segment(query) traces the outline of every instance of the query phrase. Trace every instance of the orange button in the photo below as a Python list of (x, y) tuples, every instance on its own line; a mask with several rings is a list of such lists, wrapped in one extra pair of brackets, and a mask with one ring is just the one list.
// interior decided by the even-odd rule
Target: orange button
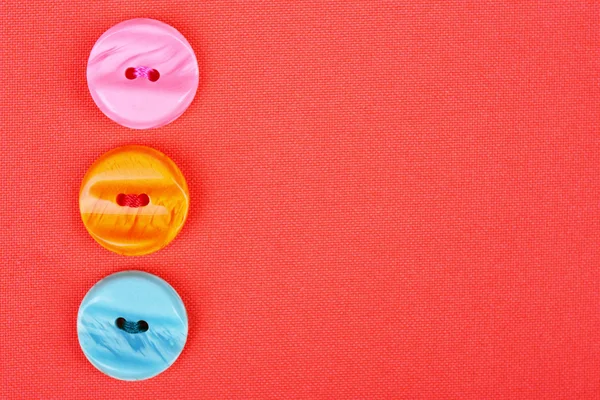
[(188, 215), (189, 203), (189, 194), (186, 182), (179, 168), (163, 153), (145, 146), (125, 146), (107, 152), (92, 165), (84, 177), (80, 191), (79, 203), (81, 216), (86, 228), (95, 240), (104, 247), (119, 254), (134, 256), (147, 254), (157, 251), (171, 242), (180, 231)]

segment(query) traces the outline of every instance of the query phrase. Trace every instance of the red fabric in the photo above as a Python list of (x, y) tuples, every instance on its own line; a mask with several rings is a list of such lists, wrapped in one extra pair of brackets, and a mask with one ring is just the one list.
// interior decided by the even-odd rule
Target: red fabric
[[(181, 399), (255, 398), (376, 399), (486, 399), (600, 399), (600, 5), (596, 2), (448, 2), (402, 5), (397, 2), (311, 2), (85, 1), (4, 1), (1, 10), (1, 200), (1, 398), (87, 399), (146, 398)], [(197, 98), (179, 120), (159, 130), (135, 131), (118, 126), (100, 113), (89, 95), (85, 75), (88, 53), (99, 36), (113, 24), (133, 17), (152, 17), (173, 25), (184, 34), (198, 54), (202, 79)], [(180, 292), (190, 315), (190, 336), (181, 358), (163, 374), (146, 382), (124, 383), (104, 376), (85, 359), (76, 339), (76, 313), (87, 289), (107, 274), (125, 269), (140, 269), (162, 276)], [(105, 251), (86, 233), (78, 212), (78, 188), (86, 170), (103, 152), (124, 144), (146, 144), (165, 152), (180, 166), (189, 183), (192, 200), (188, 222), (171, 246), (148, 257), (128, 258)]]

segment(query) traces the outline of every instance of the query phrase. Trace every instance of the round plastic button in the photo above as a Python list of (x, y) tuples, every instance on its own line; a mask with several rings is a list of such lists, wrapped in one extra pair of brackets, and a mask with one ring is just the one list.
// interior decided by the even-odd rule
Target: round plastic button
[(189, 194), (186, 182), (179, 168), (163, 153), (145, 146), (125, 146), (110, 151), (101, 156), (90, 168), (84, 178), (80, 190), (79, 203), (81, 216), (87, 230), (96, 241), (104, 247), (114, 252), (125, 255), (142, 255), (154, 252), (162, 248), (172, 241), (182, 228), (188, 215), (189, 203)]
[(138, 271), (126, 271), (113, 274), (103, 279), (91, 288), (84, 298), (79, 309), (77, 321), (77, 332), (80, 345), (86, 357), (97, 369), (114, 378), (131, 381), (147, 379), (159, 374), (172, 365), (181, 353), (187, 339), (188, 323), (186, 311), (182, 301), (177, 293), (168, 283), (154, 275)]
[(176, 29), (160, 21), (149, 19), (132, 19), (113, 26), (100, 37), (92, 49), (87, 66), (87, 75), (88, 87), (95, 102), (104, 114), (114, 121), (124, 126), (137, 129), (155, 128), (166, 125), (180, 116), (188, 108), (194, 97), (199, 83), (199, 71), (196, 57), (189, 43)]

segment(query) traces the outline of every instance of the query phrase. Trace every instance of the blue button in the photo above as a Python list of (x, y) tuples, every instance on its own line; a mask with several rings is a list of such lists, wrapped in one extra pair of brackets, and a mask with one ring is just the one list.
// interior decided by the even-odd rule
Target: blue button
[(126, 271), (113, 274), (101, 280), (86, 294), (79, 308), (77, 326), (79, 343), (88, 360), (98, 369), (113, 378), (130, 381), (147, 379), (156, 376), (173, 364), (182, 351), (187, 338), (188, 326), (187, 314), (182, 301), (177, 293), (168, 283), (154, 275), (139, 271)]

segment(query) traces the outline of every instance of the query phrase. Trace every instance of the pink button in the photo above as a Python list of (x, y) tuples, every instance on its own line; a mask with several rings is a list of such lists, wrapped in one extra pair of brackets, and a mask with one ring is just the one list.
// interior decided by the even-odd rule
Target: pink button
[(114, 121), (124, 126), (136, 129), (148, 129), (163, 126), (178, 118), (188, 108), (194, 97), (199, 83), (199, 72), (197, 60), (189, 43), (176, 29), (160, 21), (149, 19), (132, 19), (113, 26), (98, 39), (91, 52), (87, 68), (88, 87), (95, 102), (104, 114)]

